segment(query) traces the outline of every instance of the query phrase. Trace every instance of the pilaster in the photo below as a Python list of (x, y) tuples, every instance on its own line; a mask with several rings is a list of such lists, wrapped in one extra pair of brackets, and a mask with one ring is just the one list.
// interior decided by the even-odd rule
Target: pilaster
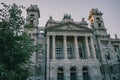
[(94, 44), (92, 35), (90, 38), (92, 50), (94, 59), (96, 59), (96, 54)]
[(85, 41), (87, 53), (87, 57), (90, 58), (90, 52), (88, 42), (88, 36), (85, 36)]
[(78, 43), (77, 36), (74, 36), (74, 40), (75, 48), (75, 58), (78, 59), (79, 59), (79, 54), (78, 47)]
[(64, 58), (67, 59), (68, 59), (67, 52), (67, 36), (63, 36), (64, 48)]
[(55, 59), (55, 52), (56, 54), (55, 45), (55, 35), (53, 35), (52, 38), (52, 55), (53, 53), (52, 58)]

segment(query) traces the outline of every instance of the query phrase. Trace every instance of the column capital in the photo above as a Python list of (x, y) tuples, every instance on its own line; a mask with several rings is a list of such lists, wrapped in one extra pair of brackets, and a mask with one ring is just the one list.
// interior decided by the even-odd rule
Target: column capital
[(76, 38), (79, 36), (75, 35), (73, 36)]
[(85, 38), (88, 38), (90, 36), (85, 36)]
[(67, 35), (63, 35), (63, 37), (67, 37)]
[(56, 35), (52, 35), (50, 36), (56, 37)]
[(73, 35), (77, 37), (80, 35)]
[(46, 35), (46, 37), (50, 37), (50, 35)]

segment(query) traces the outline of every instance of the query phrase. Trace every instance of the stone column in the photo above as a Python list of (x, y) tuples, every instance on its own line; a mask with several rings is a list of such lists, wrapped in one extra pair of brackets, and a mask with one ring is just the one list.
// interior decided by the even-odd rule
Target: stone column
[(49, 40), (50, 36), (47, 36), (47, 74), (46, 72), (47, 76), (46, 79), (49, 80), (49, 77), (50, 73), (49, 75), (50, 70), (49, 69), (50, 63), (49, 59), (50, 61), (49, 52), (49, 43), (50, 41)]
[(47, 59), (49, 59), (49, 51), (50, 53), (49, 48), (49, 36), (47, 36)]
[(77, 36), (74, 36), (74, 40), (75, 48), (75, 58), (78, 59), (79, 59), (79, 54), (78, 47), (78, 43)]
[(64, 36), (63, 36), (64, 48), (64, 58), (67, 59), (68, 59), (67, 52), (67, 39), (66, 38), (68, 37)]
[(90, 52), (88, 42), (88, 36), (85, 36), (85, 41), (87, 53), (88, 58), (90, 58)]
[(66, 64), (64, 71), (65, 69), (65, 75), (64, 73), (65, 79), (66, 80), (70, 80), (70, 70)]
[(55, 59), (56, 50), (55, 49), (55, 35), (53, 35), (52, 38), (52, 59)]
[(94, 59), (96, 59), (96, 54), (94, 44), (92, 35), (90, 38), (92, 50)]

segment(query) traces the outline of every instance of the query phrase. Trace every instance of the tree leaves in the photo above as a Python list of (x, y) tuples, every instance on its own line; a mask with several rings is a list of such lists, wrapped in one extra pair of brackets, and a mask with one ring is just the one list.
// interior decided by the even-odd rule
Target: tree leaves
[[(26, 79), (29, 75), (29, 69), (26, 65), (31, 62), (29, 60), (32, 54), (35, 50), (35, 48), (30, 39), (29, 34), (28, 36), (26, 32), (24, 32), (23, 27), (25, 24), (25, 19), (21, 16), (22, 12), (23, 6), (19, 6), (15, 4), (11, 5), (7, 5), (3, 3), (2, 2), (3, 7), (4, 8), (0, 10), (0, 80), (26, 80)], [(30, 26), (28, 25), (27, 25), (28, 27)], [(20, 31), (23, 30), (22, 32)]]

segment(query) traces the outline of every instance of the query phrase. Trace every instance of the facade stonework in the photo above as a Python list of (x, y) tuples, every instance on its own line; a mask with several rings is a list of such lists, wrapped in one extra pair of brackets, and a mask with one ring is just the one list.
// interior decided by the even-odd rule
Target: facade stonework
[(31, 39), (36, 46), (37, 48), (36, 52), (34, 52), (31, 58), (33, 62), (30, 67), (33, 73), (33, 76), (29, 77), (28, 80), (120, 80), (120, 39), (116, 36), (115, 40), (114, 38), (113, 40), (107, 32), (107, 30), (105, 27), (104, 22), (102, 16), (104, 14), (97, 9), (92, 9), (90, 12), (88, 19), (90, 22), (90, 27), (84, 18), (79, 22), (75, 22), (71, 17), (71, 15), (67, 14), (66, 13), (61, 21), (56, 21), (50, 16), (45, 26), (43, 27), (39, 27), (38, 24), (38, 20), (40, 17), (39, 9), (38, 9), (37, 5), (31, 5), (31, 6), (27, 8), (27, 23), (32, 25), (31, 29), (27, 30), (31, 37)]

